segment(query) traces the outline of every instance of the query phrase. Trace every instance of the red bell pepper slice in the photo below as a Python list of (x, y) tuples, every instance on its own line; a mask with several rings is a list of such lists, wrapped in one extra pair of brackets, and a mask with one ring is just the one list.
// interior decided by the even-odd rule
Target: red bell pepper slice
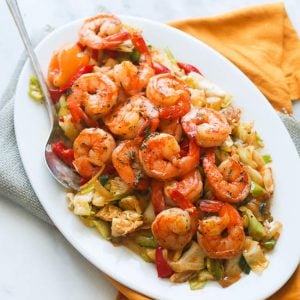
[(52, 149), (52, 150), (58, 157), (60, 159), (68, 165), (72, 167), (73, 167), (74, 155), (74, 151), (73, 149), (69, 149), (63, 142), (64, 141), (59, 141), (51, 145)]
[(156, 265), (158, 277), (163, 278), (167, 278), (171, 276), (174, 272), (168, 264), (163, 255), (163, 248), (159, 246), (156, 250)]
[(53, 104), (56, 104), (59, 100), (63, 93), (63, 92), (60, 91), (60, 89), (49, 89), (49, 91)]
[(202, 75), (202, 74), (199, 70), (199, 69), (194, 66), (193, 65), (180, 62), (177, 62), (178, 67), (182, 69), (185, 73), (185, 74), (189, 74), (190, 72), (194, 72), (199, 74)]
[(74, 83), (78, 78), (84, 74), (92, 72), (94, 65), (85, 65), (87, 66), (82, 66), (71, 78), (68, 83), (67, 83), (59, 89), (49, 89), (50, 94), (53, 102), (54, 104), (58, 101), (62, 94), (66, 92), (68, 88), (71, 88)]
[(155, 214), (158, 214), (165, 209), (166, 209), (163, 192), (163, 182), (153, 179), (151, 182), (151, 188), (152, 192), (151, 195), (151, 199), (153, 207)]
[(80, 185), (83, 185), (89, 181), (89, 179), (87, 178), (81, 177), (80, 180)]
[(150, 52), (145, 41), (142, 36), (138, 33), (134, 33), (131, 35), (131, 39), (134, 46), (137, 50), (138, 51), (142, 54), (146, 55), (150, 55)]
[(170, 73), (170, 70), (165, 66), (157, 62), (153, 61), (152, 64), (152, 66), (154, 70), (156, 75), (158, 74), (169, 73)]

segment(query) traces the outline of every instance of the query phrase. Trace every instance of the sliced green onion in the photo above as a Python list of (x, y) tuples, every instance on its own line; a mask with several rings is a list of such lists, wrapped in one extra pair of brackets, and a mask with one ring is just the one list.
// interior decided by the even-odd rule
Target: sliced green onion
[(243, 214), (243, 216), (246, 215), (248, 219), (248, 231), (250, 236), (254, 238), (252, 239), (259, 241), (263, 239), (266, 235), (267, 233), (265, 228), (256, 218), (251, 210), (245, 207), (240, 207), (239, 209)]
[(191, 290), (196, 290), (201, 289), (205, 286), (206, 282), (207, 281), (203, 281), (199, 280), (198, 276), (196, 276), (189, 279), (189, 285)]
[(142, 236), (137, 236), (135, 239), (135, 241), (139, 246), (149, 248), (155, 248), (157, 247), (157, 243), (153, 236), (144, 236), (140, 235)]
[(29, 85), (29, 89), (28, 94), (31, 98), (39, 103), (43, 103), (44, 97), (44, 96), (41, 89), (39, 82), (36, 76), (32, 75), (30, 78)]
[(137, 63), (139, 61), (140, 57), (140, 52), (135, 48), (133, 48), (133, 51), (131, 53), (129, 59), (130, 57), (130, 59), (133, 63)]
[(95, 187), (93, 182), (92, 182), (88, 184), (84, 187), (84, 188), (80, 190), (80, 194), (86, 194), (95, 190)]
[(207, 258), (207, 268), (209, 272), (213, 275), (216, 280), (221, 280), (224, 276), (224, 268), (221, 260), (219, 260)]
[(251, 193), (253, 197), (259, 197), (265, 195), (266, 193), (265, 189), (253, 181), (251, 181), (251, 186), (250, 193)]
[(95, 227), (100, 234), (104, 239), (109, 239), (111, 235), (111, 227), (109, 223), (102, 220), (94, 220), (93, 223)]
[(270, 155), (268, 154), (262, 156), (264, 161), (266, 164), (272, 162), (272, 159)]
[(244, 255), (242, 255), (239, 261), (239, 266), (241, 269), (245, 274), (249, 274), (251, 270), (250, 266), (248, 264), (243, 256)]
[(265, 241), (262, 242), (262, 246), (268, 250), (270, 250), (274, 249), (275, 246), (277, 241), (273, 238), (272, 239)]
[(171, 63), (176, 64), (177, 66), (177, 62), (173, 54), (169, 48), (165, 48), (164, 50), (167, 56)]
[(263, 147), (264, 147), (263, 139), (256, 133), (256, 141), (258, 146), (262, 148)]

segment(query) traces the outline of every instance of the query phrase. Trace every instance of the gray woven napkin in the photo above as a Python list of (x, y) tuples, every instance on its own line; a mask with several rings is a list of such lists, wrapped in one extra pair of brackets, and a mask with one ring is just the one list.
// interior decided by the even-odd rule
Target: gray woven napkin
[[(53, 224), (45, 211), (41, 205), (30, 184), (23, 167), (17, 147), (14, 130), (13, 111), (14, 94), (17, 82), (20, 72), (25, 60), (25, 56), (23, 55), (6, 90), (0, 99), (0, 183), (0, 194), (4, 197), (20, 205), (33, 214), (50, 224)], [(284, 123), (290, 134), (296, 146), (297, 150), (300, 156), (300, 122), (289, 116), (288, 115), (280, 114), (280, 118)]]

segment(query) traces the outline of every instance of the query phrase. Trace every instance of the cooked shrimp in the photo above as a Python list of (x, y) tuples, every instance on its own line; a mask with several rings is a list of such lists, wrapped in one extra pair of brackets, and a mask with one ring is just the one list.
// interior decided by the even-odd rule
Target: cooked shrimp
[(162, 119), (159, 124), (158, 131), (161, 133), (165, 133), (170, 134), (174, 136), (178, 142), (181, 140), (182, 136), (182, 127), (179, 121), (179, 119), (174, 119), (166, 120)]
[(151, 103), (147, 98), (141, 95), (135, 95), (126, 101), (121, 103), (115, 107), (109, 115), (103, 119), (105, 123), (108, 127), (112, 133), (116, 135), (126, 139), (130, 139), (135, 138), (146, 125), (150, 125), (150, 132), (155, 131), (159, 123), (159, 114), (157, 110)]
[(114, 67), (114, 78), (116, 82), (120, 84), (128, 95), (134, 95), (142, 91), (147, 85), (150, 79), (155, 73), (152, 67), (152, 62), (151, 55), (147, 46), (144, 40), (140, 34), (134, 33), (131, 38), (132, 42), (135, 47), (139, 52), (141, 56), (140, 62), (138, 66), (129, 61), (124, 61)]
[(198, 169), (195, 169), (179, 179), (165, 182), (164, 188), (164, 192), (167, 198), (170, 199), (172, 198), (172, 194), (175, 190), (182, 194), (184, 198), (192, 203), (193, 203), (198, 199), (202, 192), (203, 185), (200, 173)]
[(117, 102), (118, 94), (118, 88), (116, 84), (107, 76), (99, 72), (97, 73), (91, 73), (82, 75), (74, 84), (72, 87), (72, 92), (67, 100), (67, 104), (70, 111), (75, 122), (78, 122), (80, 118), (78, 116), (78, 110), (84, 107), (85, 111), (89, 116), (93, 118), (97, 118), (102, 117), (108, 113)]
[(218, 199), (224, 201), (233, 203), (237, 203), (242, 201), (248, 196), (250, 189), (250, 185), (251, 181), (249, 176), (247, 172), (243, 166), (237, 161), (231, 158), (225, 159), (218, 168), (215, 164), (215, 153), (211, 150), (207, 150), (204, 155), (203, 160), (203, 167), (206, 178), (213, 193)]
[(225, 141), (229, 135), (231, 131), (230, 127), (226, 119), (221, 112), (208, 108), (192, 108), (186, 115), (182, 117), (181, 121), (183, 129), (187, 135), (191, 138), (195, 138), (198, 145), (204, 147), (213, 147), (222, 145)]
[(133, 62), (128, 61), (124, 61), (114, 67), (114, 78), (116, 82), (120, 84), (128, 95), (134, 95), (142, 91), (147, 85), (150, 79), (154, 74), (152, 67), (146, 63), (142, 63), (141, 65), (137, 66), (132, 63)]
[(182, 80), (177, 78), (173, 75), (169, 73), (164, 73), (151, 77), (151, 78), (147, 86), (146, 93), (147, 96), (153, 104), (159, 107), (160, 117), (164, 119), (171, 119), (178, 118), (184, 115), (189, 111), (190, 107), (190, 94), (188, 88)]
[(89, 178), (93, 176), (99, 169), (102, 165), (111, 160), (112, 153), (116, 146), (114, 139), (110, 134), (103, 130), (98, 128), (89, 128), (81, 131), (81, 132), (75, 140), (73, 146), (75, 159), (73, 163), (76, 170), (81, 176), (85, 178)]
[(193, 170), (199, 163), (199, 153), (200, 151), (197, 145), (192, 141), (190, 141), (189, 150), (186, 156), (180, 156), (180, 147), (175, 138), (171, 135), (163, 133), (158, 134), (154, 134), (145, 139), (140, 148), (139, 154), (140, 160), (147, 175), (154, 178), (164, 180), (182, 176)]
[(196, 231), (197, 226), (196, 219), (185, 210), (178, 208), (171, 208), (161, 211), (156, 217), (152, 225), (152, 232), (157, 241), (158, 241), (159, 245), (166, 249), (173, 250), (180, 250), (184, 248), (191, 240)]
[(200, 206), (201, 210), (204, 207), (203, 211), (210, 212), (217, 212), (219, 216), (212, 216), (199, 221), (199, 229), (201, 233), (197, 236), (199, 245), (208, 257), (218, 259), (229, 259), (241, 253), (245, 240), (245, 235), (243, 227), (243, 222), (237, 210), (231, 204), (214, 201), (207, 200), (208, 204), (201, 203)]
[(112, 154), (112, 162), (120, 177), (126, 184), (132, 188), (141, 189), (146, 189), (149, 183), (149, 181), (147, 177), (144, 173), (140, 164), (138, 156), (138, 147), (134, 140), (127, 140), (120, 143), (114, 150)]
[(82, 45), (87, 46), (93, 49), (101, 49), (112, 48), (117, 46), (126, 40), (130, 39), (130, 34), (127, 32), (121, 32), (122, 28), (122, 24), (120, 20), (115, 16), (108, 14), (99, 14), (95, 16), (87, 19), (86, 19), (81, 27), (79, 31), (79, 40)]

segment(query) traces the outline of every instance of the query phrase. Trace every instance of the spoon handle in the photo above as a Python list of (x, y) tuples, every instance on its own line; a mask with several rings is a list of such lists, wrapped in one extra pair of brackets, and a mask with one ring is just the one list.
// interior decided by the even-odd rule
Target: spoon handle
[(38, 79), (43, 93), (45, 97), (46, 108), (48, 112), (51, 125), (52, 126), (56, 117), (56, 113), (50, 96), (49, 91), (42, 72), (41, 67), (39, 63), (36, 55), (34, 51), (28, 34), (26, 29), (16, 0), (6, 0), (6, 2), (12, 15), (24, 44), (26, 50), (30, 61)]

